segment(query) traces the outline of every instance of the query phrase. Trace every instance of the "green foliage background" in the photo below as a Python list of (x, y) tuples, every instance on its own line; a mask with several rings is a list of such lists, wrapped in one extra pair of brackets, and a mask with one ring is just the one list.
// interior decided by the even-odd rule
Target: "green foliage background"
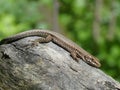
[[(120, 81), (120, 29), (120, 1), (118, 0), (115, 1), (115, 6), (116, 8), (115, 13), (117, 17), (116, 26), (114, 31), (115, 33), (113, 40), (109, 40), (105, 37), (107, 36), (109, 27), (108, 26), (110, 18), (110, 4), (113, 0), (105, 0), (104, 3), (101, 15), (102, 18), (101, 23), (101, 32), (99, 40), (95, 41), (95, 40), (92, 33), (93, 28), (94, 12), (95, 4), (95, 0), (59, 0), (60, 7), (59, 8), (59, 20), (60, 28), (65, 34), (66, 35), (77, 43), (85, 49), (100, 59), (102, 65), (101, 69), (103, 70), (117, 80)], [(52, 27), (51, 23), (46, 21), (45, 12), (49, 12), (52, 11), (53, 5), (53, 1), (51, 0), (0, 0), (0, 39), (4, 38), (13, 34), (24, 31), (30, 29), (36, 28), (40, 28), (51, 29)], [(48, 8), (44, 10), (43, 7), (44, 7)]]

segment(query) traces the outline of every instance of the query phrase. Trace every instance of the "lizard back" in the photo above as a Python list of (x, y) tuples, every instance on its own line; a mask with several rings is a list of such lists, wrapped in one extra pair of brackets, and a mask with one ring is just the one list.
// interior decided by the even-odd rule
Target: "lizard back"
[[(51, 31), (47, 30), (33, 29), (35, 30), (31, 30), (20, 33), (9, 37), (4, 39), (0, 41), (0, 45), (3, 44), (7, 44), (18, 40), (26, 37), (34, 36), (47, 37), (49, 35), (51, 35), (52, 36), (54, 40), (53, 41), (57, 44), (61, 46), (70, 52), (73, 52), (71, 51), (75, 50), (79, 53), (82, 54), (89, 59), (93, 60), (92, 59), (94, 60), (92, 61), (88, 60), (91, 62), (89, 63), (94, 62), (96, 62), (92, 64), (94, 65), (95, 63), (97, 68), (97, 64), (99, 68), (100, 64), (101, 63), (99, 63), (97, 58), (96, 58), (86, 51), (79, 46), (69, 39), (68, 39), (64, 36), (58, 33)], [(86, 59), (85, 61), (87, 61)]]

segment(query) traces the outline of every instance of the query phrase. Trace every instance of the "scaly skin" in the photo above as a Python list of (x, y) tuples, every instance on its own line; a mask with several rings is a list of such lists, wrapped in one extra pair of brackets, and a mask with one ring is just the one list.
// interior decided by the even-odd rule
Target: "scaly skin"
[(74, 60), (78, 61), (80, 58), (90, 65), (95, 67), (99, 67), (102, 65), (98, 62), (100, 61), (95, 57), (91, 55), (91, 54), (87, 52), (79, 46), (72, 41), (68, 39), (62, 35), (55, 32), (50, 31), (46, 30), (42, 30), (36, 29), (35, 30), (31, 30), (27, 31), (11, 36), (0, 41), (0, 45), (3, 44), (8, 44), (10, 43), (26, 37), (35, 36), (39, 36), (43, 38), (41, 40), (41, 38), (36, 40), (36, 41), (41, 42), (49, 42), (51, 41), (60, 46), (69, 52), (70, 52), (71, 55)]

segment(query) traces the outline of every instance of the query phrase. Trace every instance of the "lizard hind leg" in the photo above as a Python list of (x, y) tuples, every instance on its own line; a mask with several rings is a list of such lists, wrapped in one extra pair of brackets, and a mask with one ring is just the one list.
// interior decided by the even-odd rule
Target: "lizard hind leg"
[(32, 40), (32, 46), (36, 46), (40, 43), (46, 43), (52, 41), (52, 37), (53, 36), (49, 35), (46, 37), (41, 37), (37, 39), (36, 38), (33, 42)]
[(52, 41), (52, 37), (53, 36), (49, 35), (46, 37), (41, 37), (35, 40), (35, 42), (44, 43), (46, 43)]

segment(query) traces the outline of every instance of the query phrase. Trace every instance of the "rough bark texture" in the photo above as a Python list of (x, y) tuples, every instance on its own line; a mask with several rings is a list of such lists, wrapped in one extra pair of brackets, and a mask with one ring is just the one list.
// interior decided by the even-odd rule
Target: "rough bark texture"
[(68, 52), (55, 44), (51, 42), (49, 43), (45, 43), (39, 44), (36, 46), (31, 45), (32, 41), (39, 37), (28, 37), (12, 43), (11, 44), (1, 45), (0, 48), (0, 90), (119, 90), (120, 88), (120, 84), (109, 76), (104, 73), (100, 70), (96, 68), (90, 66), (81, 60), (80, 59), (79, 63), (75, 62), (70, 56)]

